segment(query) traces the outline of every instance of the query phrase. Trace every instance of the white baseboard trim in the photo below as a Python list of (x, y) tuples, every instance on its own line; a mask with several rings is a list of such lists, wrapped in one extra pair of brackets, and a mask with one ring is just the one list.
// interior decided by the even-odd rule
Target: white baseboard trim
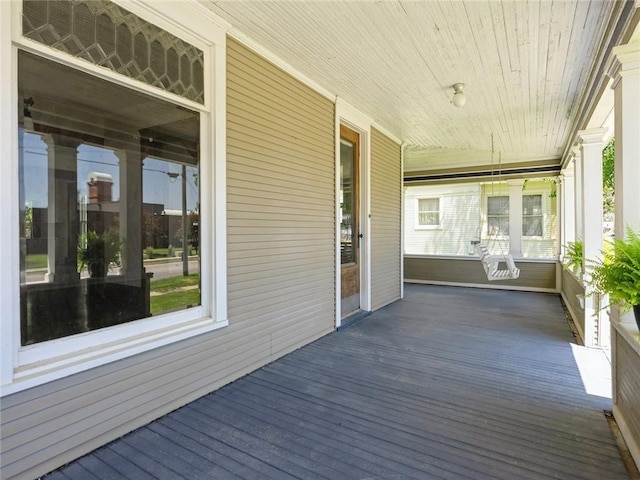
[(501, 290), (507, 290), (520, 291), (544, 293), (559, 293), (558, 289), (551, 289), (535, 287), (525, 287), (508, 285), (490, 284), (465, 283), (457, 282), (431, 281), (429, 280), (405, 279), (404, 283), (427, 284), (449, 286), (492, 289)]

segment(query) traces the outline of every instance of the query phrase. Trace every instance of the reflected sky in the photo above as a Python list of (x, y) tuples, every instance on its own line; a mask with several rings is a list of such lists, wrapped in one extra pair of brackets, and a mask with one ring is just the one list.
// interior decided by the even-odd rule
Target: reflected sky
[[(181, 210), (181, 177), (171, 178), (170, 174), (181, 175), (182, 165), (149, 157), (143, 162), (143, 202), (162, 204), (166, 210)], [(25, 203), (35, 208), (46, 208), (48, 191), (47, 145), (38, 134), (25, 133), (23, 139), (23, 170)], [(111, 149), (83, 144), (78, 147), (77, 180), (79, 197), (88, 195), (87, 181), (92, 172), (107, 174), (113, 179), (112, 200), (116, 201), (120, 199), (118, 158)], [(197, 167), (186, 166), (187, 210), (195, 210), (198, 202)]]

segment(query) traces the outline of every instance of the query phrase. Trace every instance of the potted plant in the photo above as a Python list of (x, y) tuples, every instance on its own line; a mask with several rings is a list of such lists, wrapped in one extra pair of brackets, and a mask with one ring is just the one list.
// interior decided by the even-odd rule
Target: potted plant
[(628, 228), (626, 239), (615, 238), (611, 244), (611, 248), (603, 250), (603, 259), (594, 262), (589, 283), (598, 291), (609, 295), (610, 302), (617, 302), (623, 310), (633, 309), (636, 322), (640, 330), (640, 233)]
[(81, 237), (78, 248), (78, 257), (80, 264), (80, 272), (86, 264), (90, 277), (95, 278), (105, 277), (107, 273), (110, 263), (116, 261), (120, 250), (120, 242), (118, 232), (112, 229), (102, 233), (91, 230)]
[(581, 240), (577, 240), (574, 242), (569, 242), (565, 245), (564, 268), (572, 270), (574, 274), (578, 274), (582, 271), (584, 267), (583, 254), (583, 243)]

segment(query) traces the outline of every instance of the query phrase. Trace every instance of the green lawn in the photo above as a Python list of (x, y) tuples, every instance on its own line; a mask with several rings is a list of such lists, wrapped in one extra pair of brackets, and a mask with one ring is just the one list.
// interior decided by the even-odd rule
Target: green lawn
[(47, 268), (47, 254), (28, 254), (26, 257), (26, 269), (38, 269)]
[[(161, 258), (167, 258), (169, 253), (168, 248), (153, 248), (151, 250), (152, 258), (156, 259)], [(178, 257), (182, 252), (182, 247), (174, 247), (174, 257)], [(189, 249), (189, 255), (193, 255), (195, 253), (195, 249), (191, 246)], [(144, 249), (144, 253), (148, 256), (150, 252), (148, 247)]]
[(155, 315), (181, 309), (200, 304), (199, 276), (195, 274), (187, 276), (179, 276), (162, 279), (151, 282), (151, 289), (152, 295), (150, 299), (151, 305), (151, 313)]
[(173, 277), (157, 280), (152, 280), (151, 285), (151, 292), (166, 292), (184, 287), (191, 286), (199, 284), (199, 275), (195, 274), (185, 276), (179, 276)]
[(156, 315), (186, 308), (200, 304), (200, 294), (199, 289), (194, 289), (192, 290), (179, 291), (156, 296), (152, 296), (150, 300), (151, 306), (151, 311), (152, 315)]

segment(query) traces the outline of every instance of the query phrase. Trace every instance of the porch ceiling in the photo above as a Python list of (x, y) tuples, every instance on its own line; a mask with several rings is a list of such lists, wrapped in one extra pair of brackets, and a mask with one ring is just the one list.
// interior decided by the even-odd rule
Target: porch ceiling
[[(388, 131), (407, 143), (405, 171), (484, 165), (491, 164), (490, 137), (494, 132), (496, 152), (501, 152), (503, 162), (514, 163), (533, 161), (558, 164), (572, 135), (584, 105), (582, 100), (590, 87), (591, 75), (612, 18), (617, 21), (622, 3), (607, 1), (404, 1), (258, 1), (202, 0), (205, 5), (233, 26), (232, 34), (256, 42), (326, 89), (360, 109)], [(452, 106), (453, 83), (466, 83), (467, 104), (461, 108)]]

